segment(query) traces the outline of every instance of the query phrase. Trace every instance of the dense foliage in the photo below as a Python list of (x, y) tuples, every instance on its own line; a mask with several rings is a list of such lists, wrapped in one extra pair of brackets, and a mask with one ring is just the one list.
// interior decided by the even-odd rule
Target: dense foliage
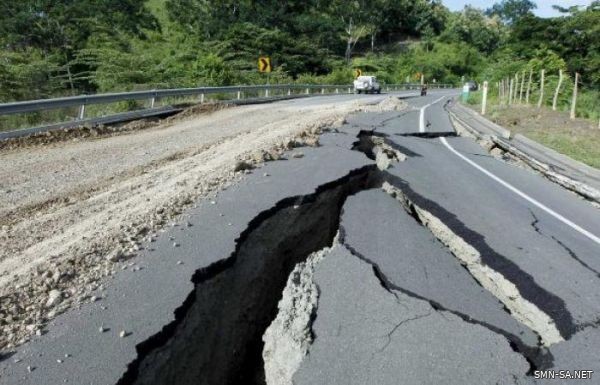
[(255, 70), (258, 55), (270, 55), (275, 66), (270, 82), (312, 82), (349, 83), (352, 79), (352, 68), (359, 67), (365, 72), (376, 74), (385, 82), (415, 81), (419, 73), (424, 73), (429, 81), (457, 83), (466, 78), (497, 80), (515, 73), (544, 68), (549, 72), (561, 69), (581, 73), (584, 87), (597, 89), (600, 85), (600, 1), (596, 0), (589, 7), (562, 9), (563, 17), (544, 20), (531, 14), (536, 5), (528, 0), (502, 0), (486, 11), (467, 6), (462, 12), (451, 12), (438, 0), (285, 0), (23, 0), (0, 3), (0, 101), (20, 100), (60, 95), (149, 88), (239, 84), (265, 82), (267, 78)]

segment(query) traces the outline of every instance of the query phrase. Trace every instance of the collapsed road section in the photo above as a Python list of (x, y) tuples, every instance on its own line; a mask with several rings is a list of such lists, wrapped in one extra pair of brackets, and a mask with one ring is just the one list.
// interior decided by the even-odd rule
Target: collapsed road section
[[(118, 262), (123, 269), (107, 286), (94, 292), (96, 300), (54, 319), (43, 334), (12, 351), (0, 363), (0, 379), (9, 384), (89, 383), (94, 384), (423, 384), (534, 384), (536, 370), (576, 368), (578, 352), (586, 352), (585, 369), (598, 370), (600, 365), (594, 355), (600, 312), (593, 304), (598, 277), (580, 263), (597, 270), (587, 251), (588, 246), (536, 212), (535, 230), (531, 224), (532, 209), (464, 168), (435, 139), (410, 135), (405, 120), (419, 119), (420, 109), (409, 111), (365, 112), (350, 116), (341, 127), (320, 134), (317, 147), (306, 147), (281, 154), (281, 160), (246, 168), (240, 182), (199, 203), (156, 239), (144, 245), (140, 257)], [(487, 207), (467, 195), (464, 185), (476, 186), (490, 206), (498, 201), (517, 215), (504, 219), (502, 209), (483, 223), (471, 219)], [(564, 268), (564, 274), (586, 278), (565, 287), (559, 277), (551, 280), (541, 265)], [(463, 138), (450, 138), (461, 151), (475, 153), (475, 144)], [(511, 220), (513, 228), (499, 234), (494, 225)], [(532, 242), (522, 242), (517, 233), (523, 231)], [(583, 215), (577, 199), (570, 207)], [(550, 183), (533, 175), (540, 187)], [(428, 100), (415, 100), (417, 107)], [(443, 116), (430, 121), (444, 122)], [(445, 126), (435, 132), (447, 133)]]

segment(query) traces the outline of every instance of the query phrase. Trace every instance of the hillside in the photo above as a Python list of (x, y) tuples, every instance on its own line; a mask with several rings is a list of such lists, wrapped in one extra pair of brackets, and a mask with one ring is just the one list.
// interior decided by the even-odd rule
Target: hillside
[(22, 100), (62, 95), (153, 88), (262, 83), (267, 79), (255, 70), (258, 55), (270, 55), (275, 66), (270, 82), (347, 83), (352, 80), (352, 68), (359, 67), (389, 83), (415, 79), (416, 73), (424, 73), (429, 81), (452, 82), (456, 84), (467, 78), (494, 80), (541, 62), (549, 64), (549, 71), (561, 68), (569, 72), (579, 72), (586, 87), (597, 88), (600, 82), (600, 0), (585, 9), (563, 9), (564, 17), (542, 20), (531, 13), (534, 4), (527, 0), (504, 0), (488, 10), (467, 7), (461, 12), (451, 12), (438, 0), (364, 1), (262, 1), (171, 0), (43, 1), (27, 0), (20, 2), (5, 2), (0, 7), (0, 101)]

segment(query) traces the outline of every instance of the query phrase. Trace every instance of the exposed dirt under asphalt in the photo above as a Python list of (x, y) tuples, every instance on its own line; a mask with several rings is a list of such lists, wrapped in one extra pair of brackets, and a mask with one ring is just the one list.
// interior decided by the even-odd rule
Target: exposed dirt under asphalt
[(209, 196), (226, 187), (261, 162), (279, 159), (284, 150), (305, 145), (318, 145), (318, 133), (341, 124), (349, 113), (362, 110), (391, 110), (404, 108), (404, 102), (391, 97), (374, 106), (366, 105), (382, 98), (374, 98), (336, 100), (322, 97), (321, 102), (289, 102), (228, 108), (207, 114), (192, 114), (138, 130), (127, 130), (115, 135), (86, 137), (7, 147), (0, 150), (0, 275), (0, 351), (26, 342), (31, 334), (40, 333), (46, 322), (75, 304), (95, 299), (88, 294), (103, 283), (103, 278), (114, 274), (117, 264), (138, 251), (143, 240), (152, 241), (161, 227), (166, 226), (199, 198)]

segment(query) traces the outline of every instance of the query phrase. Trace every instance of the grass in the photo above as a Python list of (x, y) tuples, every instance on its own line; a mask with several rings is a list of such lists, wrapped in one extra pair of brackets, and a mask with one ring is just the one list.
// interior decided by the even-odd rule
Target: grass
[[(556, 151), (588, 165), (600, 169), (600, 129), (598, 125), (597, 115), (594, 110), (582, 115), (594, 117), (590, 119), (570, 119), (568, 109), (564, 108), (558, 111), (553, 111), (548, 107), (539, 108), (532, 106), (521, 105), (505, 106), (498, 105), (497, 98), (492, 96), (488, 105), (487, 118), (508, 129), (514, 134), (519, 133), (539, 143)], [(472, 94), (466, 104), (480, 113), (481, 94), (477, 92)]]
[(521, 134), (533, 140), (581, 162), (596, 168), (600, 169), (600, 130), (598, 132), (584, 131), (576, 131), (566, 128), (544, 131), (523, 129)]

